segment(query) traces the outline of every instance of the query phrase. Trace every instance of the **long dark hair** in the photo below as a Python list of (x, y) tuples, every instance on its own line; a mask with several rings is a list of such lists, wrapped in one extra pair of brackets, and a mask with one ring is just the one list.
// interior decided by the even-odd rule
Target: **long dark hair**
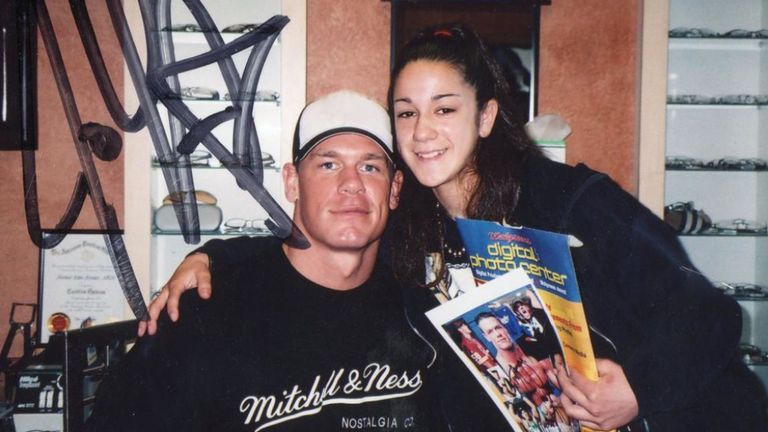
[[(509, 87), (497, 64), (475, 31), (463, 24), (451, 24), (427, 28), (410, 40), (400, 51), (392, 72), (388, 97), (389, 109), (393, 113), (393, 90), (397, 78), (405, 66), (417, 60), (444, 62), (453, 67), (476, 92), (478, 111), (482, 110), (490, 99), (495, 99), (500, 107), (495, 123), (488, 137), (480, 139), (476, 147), (470, 169), (476, 174), (477, 182), (470, 196), (466, 211), (467, 217), (512, 223), (520, 187), (521, 167), (527, 156), (542, 153), (528, 138), (519, 120), (518, 107), (511, 105)], [(392, 231), (393, 237), (391, 255), (394, 269), (399, 279), (408, 284), (424, 285), (424, 258), (428, 252), (442, 252), (444, 236), (438, 202), (431, 189), (420, 184), (405, 163), (400, 160), (397, 165), (404, 170), (405, 178), (401, 193), (400, 206), (393, 214)], [(438, 282), (444, 275), (444, 269), (438, 277)]]

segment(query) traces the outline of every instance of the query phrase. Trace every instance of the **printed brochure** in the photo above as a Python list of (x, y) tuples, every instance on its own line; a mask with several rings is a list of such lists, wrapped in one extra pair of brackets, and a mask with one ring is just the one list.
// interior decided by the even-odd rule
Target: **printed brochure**
[[(476, 284), (483, 289), (471, 290), (427, 313), (429, 318), (487, 391), (516, 430), (579, 431), (579, 425), (566, 417), (559, 400), (560, 391), (540, 373), (558, 362), (594, 381), (598, 378), (594, 354), (568, 242), (577, 240), (567, 235), (524, 227), (512, 227), (493, 222), (458, 218), (456, 223), (465, 248)], [(521, 359), (534, 360), (524, 367)], [(508, 356), (509, 347), (518, 354)]]
[(487, 283), (480, 289), (472, 290), (425, 313), (451, 348), (480, 383), (515, 431), (557, 431), (564, 432), (579, 431), (579, 423), (568, 418), (560, 400), (560, 392), (548, 379), (546, 372), (563, 361), (562, 351), (552, 321), (544, 308), (544, 303), (535, 290), (532, 280), (522, 269), (515, 269)]
[(589, 379), (598, 380), (591, 340), (569, 247), (569, 236), (531, 228), (506, 226), (493, 222), (468, 219), (457, 219), (457, 225), (469, 258), (473, 274), (478, 284), (489, 281), (513, 269), (521, 268), (528, 274), (552, 318), (562, 347), (567, 367), (576, 370)]

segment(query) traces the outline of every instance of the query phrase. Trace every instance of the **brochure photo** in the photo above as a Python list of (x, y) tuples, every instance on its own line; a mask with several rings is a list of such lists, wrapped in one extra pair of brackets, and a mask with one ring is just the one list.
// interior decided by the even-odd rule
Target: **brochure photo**
[(579, 431), (579, 423), (568, 418), (559, 399), (560, 390), (549, 381), (546, 371), (563, 362), (562, 348), (551, 319), (527, 274), (521, 268), (509, 272), (483, 285), (482, 289), (474, 290), (445, 303), (425, 314), (451, 348), (482, 386), (515, 431)]
[(579, 287), (569, 247), (569, 236), (562, 234), (524, 227), (505, 226), (494, 222), (459, 218), (456, 222), (470, 260), (472, 271), (478, 283), (488, 281), (513, 269), (523, 269), (531, 279), (553, 322), (564, 352), (565, 363), (570, 370), (575, 370), (594, 381), (598, 377), (588, 324), (581, 300)]

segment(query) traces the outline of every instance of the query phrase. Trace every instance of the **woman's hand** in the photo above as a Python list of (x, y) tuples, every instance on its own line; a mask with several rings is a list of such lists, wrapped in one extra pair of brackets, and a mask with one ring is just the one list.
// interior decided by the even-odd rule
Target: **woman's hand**
[(579, 420), (581, 424), (594, 430), (610, 430), (626, 425), (637, 416), (639, 409), (637, 400), (620, 365), (607, 359), (596, 359), (596, 363), (599, 377), (597, 381), (590, 380), (572, 369), (570, 377), (562, 366), (550, 372), (550, 379), (555, 379), (562, 391), (561, 402), (569, 417)]
[(157, 329), (157, 320), (163, 309), (167, 306), (167, 313), (172, 321), (177, 321), (179, 314), (179, 301), (182, 294), (187, 290), (197, 288), (198, 294), (202, 299), (208, 299), (211, 295), (211, 279), (208, 255), (201, 253), (195, 253), (184, 259), (174, 272), (169, 281), (164, 285), (159, 293), (151, 302), (149, 308), (149, 321), (139, 321), (138, 336), (142, 336), (146, 333), (153, 336)]

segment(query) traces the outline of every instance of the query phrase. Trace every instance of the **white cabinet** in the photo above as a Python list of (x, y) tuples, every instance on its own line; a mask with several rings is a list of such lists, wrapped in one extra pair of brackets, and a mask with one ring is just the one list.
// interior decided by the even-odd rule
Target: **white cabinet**
[[(757, 284), (768, 290), (768, 234), (760, 229), (768, 220), (768, 170), (762, 165), (768, 157), (768, 30), (768, 0), (670, 0), (666, 124), (666, 166), (664, 204), (692, 201), (696, 209), (704, 210), (714, 223), (741, 220), (740, 229), (735, 232), (713, 229), (680, 237), (695, 265), (713, 282)], [(743, 341), (768, 351), (768, 301), (763, 297), (738, 296), (744, 315)], [(753, 369), (768, 383), (768, 364), (752, 364)], [(693, 158), (684, 164), (674, 157)]]
[[(290, 161), (294, 123), (305, 102), (305, 72), (306, 46), (305, 37), (306, 7), (305, 0), (238, 0), (229, 2), (203, 1), (220, 32), (231, 25), (263, 23), (275, 15), (286, 15), (290, 20), (270, 49), (257, 86), (253, 114), (263, 159), (267, 162), (263, 170), (263, 186), (290, 216), (291, 210), (284, 198), (280, 171), (283, 164)], [(155, 220), (157, 210), (161, 208), (168, 193), (167, 181), (149, 136), (141, 135), (126, 140), (126, 236), (129, 252), (143, 291), (147, 295), (159, 290), (185, 255), (200, 244), (187, 244), (179, 231)], [(201, 243), (213, 238), (240, 235), (267, 235), (267, 230), (251, 230), (252, 226), (263, 228), (267, 213), (249, 193), (239, 188), (232, 173), (215, 157), (203, 158), (191, 167), (195, 190), (209, 192), (216, 200), (216, 207), (221, 213), (221, 224), (216, 230), (201, 231)], [(223, 76), (216, 64), (178, 74), (182, 101), (199, 120), (237, 103), (231, 99), (241, 99), (243, 95), (229, 95)], [(210, 51), (204, 33), (195, 28), (196, 22), (183, 2), (173, 1), (172, 6), (172, 29), (160, 29), (171, 35), (177, 61)], [(211, 132), (229, 151), (233, 150), (234, 121), (230, 120), (218, 126)], [(251, 50), (250, 48), (232, 55), (238, 74), (242, 75)], [(160, 102), (159, 108), (166, 135), (171, 138), (168, 115)], [(246, 33), (242, 32), (221, 32), (224, 43), (230, 42)], [(243, 231), (229, 229), (225, 224), (233, 221), (238, 225), (246, 224)], [(205, 147), (201, 144), (196, 148), (205, 154)], [(185, 29), (176, 26), (188, 24)]]

